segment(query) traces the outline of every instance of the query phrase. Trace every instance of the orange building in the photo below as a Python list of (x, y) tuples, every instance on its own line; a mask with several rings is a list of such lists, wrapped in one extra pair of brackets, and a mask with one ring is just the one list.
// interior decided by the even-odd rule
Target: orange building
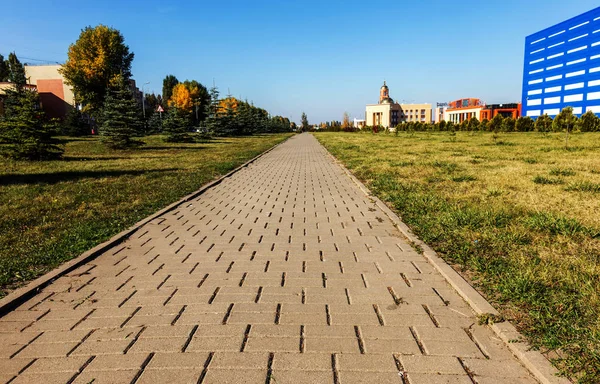
[(450, 121), (456, 124), (459, 124), (465, 120), (469, 120), (474, 117), (480, 120), (481, 112), (484, 108), (484, 104), (480, 99), (474, 98), (466, 98), (453, 101), (448, 103), (448, 107), (445, 112), (445, 120)]
[(516, 119), (521, 116), (521, 103), (511, 103), (507, 104), (496, 104), (486, 105), (484, 109), (481, 112), (481, 116), (480, 120), (486, 119), (490, 120), (494, 117), (499, 114), (505, 117), (510, 117)]
[(450, 102), (447, 109), (444, 113), (444, 120), (459, 124), (466, 120), (476, 118), (480, 121), (484, 119), (490, 120), (495, 116), (499, 114), (505, 117), (511, 117), (515, 119), (521, 116), (521, 103), (497, 104), (493, 104), (487, 105), (477, 98), (467, 98), (465, 99), (461, 99)]

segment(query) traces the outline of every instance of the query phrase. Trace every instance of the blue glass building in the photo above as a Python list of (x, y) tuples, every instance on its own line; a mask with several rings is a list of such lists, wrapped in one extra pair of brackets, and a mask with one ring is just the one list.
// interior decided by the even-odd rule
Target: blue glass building
[(580, 115), (590, 110), (600, 116), (600, 7), (570, 19), (526, 37), (525, 48), (522, 100), (522, 115), (534, 118), (545, 113), (552, 117), (558, 114), (564, 107), (572, 106), (576, 115)]

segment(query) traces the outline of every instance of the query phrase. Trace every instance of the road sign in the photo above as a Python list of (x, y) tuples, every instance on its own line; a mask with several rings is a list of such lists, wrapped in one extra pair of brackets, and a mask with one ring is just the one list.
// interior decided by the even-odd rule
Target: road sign
[(162, 106), (159, 105), (157, 108), (157, 112), (161, 112), (160, 113), (164, 112), (164, 108), (163, 110)]

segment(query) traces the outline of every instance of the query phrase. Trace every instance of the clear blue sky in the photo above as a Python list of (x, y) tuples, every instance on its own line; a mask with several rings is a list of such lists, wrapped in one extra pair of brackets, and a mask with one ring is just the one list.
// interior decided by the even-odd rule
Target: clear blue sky
[(209, 87), (214, 80), (222, 93), (250, 100), (274, 114), (287, 116), (298, 122), (302, 111), (306, 112), (311, 123), (342, 118), (344, 110), (357, 117), (364, 116), (365, 104), (377, 102), (379, 89), (385, 78), (394, 100), (435, 103), (466, 97), (478, 97), (489, 103), (520, 101), (524, 43), (525, 36), (599, 6), (595, 0), (413, 1), (312, 1), (180, 1), (132, 0), (59, 0), (6, 1), (0, 15), (0, 54), (14, 51), (26, 62), (36, 62), (30, 59), (64, 62), (69, 44), (75, 41), (83, 27), (101, 23), (119, 29), (134, 54), (133, 73), (138, 85), (150, 81), (149, 90), (160, 93), (164, 76), (172, 73), (181, 80), (195, 79)]

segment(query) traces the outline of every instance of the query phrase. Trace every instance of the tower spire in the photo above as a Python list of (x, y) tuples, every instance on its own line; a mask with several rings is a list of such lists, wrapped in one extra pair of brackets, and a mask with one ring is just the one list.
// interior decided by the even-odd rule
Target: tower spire
[(385, 79), (383, 85), (380, 89), (380, 96), (379, 103), (382, 104), (384, 100), (392, 100), (390, 99), (389, 98), (389, 89), (387, 85)]

